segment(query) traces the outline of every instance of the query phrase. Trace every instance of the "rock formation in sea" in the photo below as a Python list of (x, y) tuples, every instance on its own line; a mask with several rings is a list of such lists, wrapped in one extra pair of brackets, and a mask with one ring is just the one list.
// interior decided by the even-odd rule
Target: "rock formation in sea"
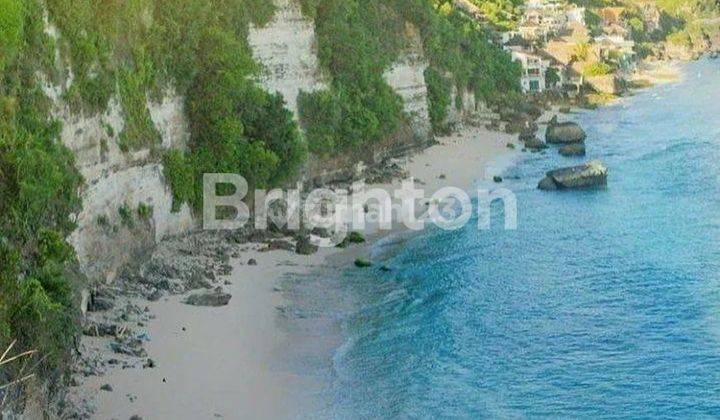
[(542, 190), (573, 189), (576, 188), (584, 188), (602, 186), (606, 185), (607, 181), (608, 170), (602, 162), (595, 160), (582, 165), (571, 167), (558, 169), (547, 172), (546, 177), (539, 182), (538, 188)]
[(585, 132), (577, 123), (571, 122), (563, 122), (561, 123), (557, 122), (557, 117), (554, 117), (548, 124), (545, 139), (547, 143), (556, 144), (563, 144), (583, 142), (587, 137)]

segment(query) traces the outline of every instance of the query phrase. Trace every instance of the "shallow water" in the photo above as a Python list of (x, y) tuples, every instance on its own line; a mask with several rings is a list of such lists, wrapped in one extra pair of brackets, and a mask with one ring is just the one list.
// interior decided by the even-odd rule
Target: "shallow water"
[[(720, 416), (720, 61), (701, 61), (686, 66), (683, 81), (645, 90), (614, 105), (574, 116), (588, 131), (588, 155), (586, 159), (562, 158), (552, 149), (545, 155), (532, 155), (506, 172), (506, 184), (518, 197), (519, 229), (505, 232), (497, 220), (490, 231), (477, 231), (473, 222), (459, 231), (428, 230), (386, 253), (381, 242), (376, 250), (393, 272), (350, 270), (341, 278), (325, 280), (325, 300), (310, 318), (322, 319), (325, 330), (334, 330), (343, 337), (326, 372), (329, 383), (328, 408), (318, 416), (342, 418), (389, 417), (597, 417)], [(595, 158), (602, 159), (611, 170), (607, 189), (567, 192), (541, 192), (534, 188), (546, 170)]]

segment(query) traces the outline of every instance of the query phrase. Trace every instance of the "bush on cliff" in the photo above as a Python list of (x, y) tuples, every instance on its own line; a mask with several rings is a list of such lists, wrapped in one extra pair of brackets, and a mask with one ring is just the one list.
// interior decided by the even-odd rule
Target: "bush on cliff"
[[(330, 156), (344, 151), (361, 149), (391, 135), (403, 120), (402, 103), (383, 78), (383, 74), (397, 58), (408, 41), (407, 36), (416, 30), (406, 28), (405, 21), (410, 22), (417, 29), (431, 69), (427, 76), (431, 122), (436, 131), (440, 132), (454, 84), (460, 89), (471, 88), (478, 99), (489, 102), (502, 101), (505, 96), (519, 92), (520, 66), (510, 60), (510, 56), (498, 47), (488, 42), (488, 35), (478, 23), (451, 8), (435, 8), (431, 2), (424, 0), (303, 0), (303, 11), (309, 16), (314, 16), (321, 64), (331, 76), (330, 91), (304, 94), (299, 102), (300, 116), (312, 151), (323, 156)], [(452, 78), (450, 86), (437, 76), (446, 74)]]
[(313, 3), (305, 2), (303, 10), (315, 16), (315, 26), (319, 49), (318, 54), (321, 65), (328, 70), (331, 77), (330, 89), (326, 92), (321, 91), (302, 95), (299, 102), (301, 120), (306, 131), (310, 150), (321, 156), (327, 156), (346, 151), (356, 151), (365, 146), (374, 144), (392, 135), (402, 122), (402, 103), (400, 98), (383, 79), (383, 72), (393, 61), (403, 45), (403, 38), (397, 35), (404, 30), (404, 25), (391, 7), (378, 1), (319, 0)]

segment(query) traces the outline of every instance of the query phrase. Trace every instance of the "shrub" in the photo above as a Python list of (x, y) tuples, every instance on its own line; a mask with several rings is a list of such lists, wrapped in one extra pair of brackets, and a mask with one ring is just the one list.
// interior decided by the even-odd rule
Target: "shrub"
[[(306, 0), (303, 4), (305, 13), (315, 17), (316, 32), (318, 39), (320, 61), (333, 78), (329, 91), (302, 95), (298, 103), (302, 124), (306, 131), (311, 151), (322, 156), (366, 148), (392, 134), (404, 120), (401, 100), (383, 80), (382, 74), (398, 56), (407, 41), (397, 34), (406, 33), (403, 23), (406, 19), (419, 28), (425, 52), (436, 74), (431, 74), (429, 80), (430, 109), (433, 126), (442, 131), (442, 120), (445, 110), (444, 104), (449, 103), (453, 82), (459, 89), (472, 88), (477, 98), (492, 102), (519, 91), (520, 66), (510, 60), (510, 56), (498, 47), (488, 42), (488, 34), (475, 21), (452, 9), (435, 8), (430, 2), (423, 0), (393, 0), (382, 2), (375, 0)], [(453, 79), (450, 85), (434, 76), (445, 73), (451, 74)]]
[(6, 65), (11, 62), (18, 52), (23, 38), (24, 14), (23, 2), (20, 0), (0, 0), (0, 73), (2, 73)]
[(135, 224), (134, 223), (134, 219), (133, 214), (129, 207), (125, 204), (118, 208), (118, 213), (120, 217), (122, 225), (128, 228), (134, 228)]
[(138, 205), (137, 211), (138, 217), (142, 220), (147, 221), (151, 219), (153, 215), (154, 210), (153, 206), (151, 206), (145, 203), (141, 202)]
[(587, 65), (583, 68), (583, 74), (590, 77), (595, 76), (601, 76), (611, 74), (613, 71), (613, 67), (607, 63), (601, 62), (595, 62)]
[(452, 88), (451, 81), (445, 77), (437, 70), (429, 66), (424, 73), (428, 94), (429, 116), (433, 129), (436, 134), (446, 134), (449, 130), (446, 121), (448, 109), (451, 105), (451, 100)]

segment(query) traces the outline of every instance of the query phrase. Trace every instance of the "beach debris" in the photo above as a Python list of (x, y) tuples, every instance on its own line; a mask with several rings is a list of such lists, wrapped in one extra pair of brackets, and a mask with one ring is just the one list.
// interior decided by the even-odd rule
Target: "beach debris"
[(359, 268), (367, 268), (372, 266), (372, 263), (365, 259), (359, 258), (355, 260), (354, 265)]
[(500, 183), (503, 182), (503, 178), (501, 176), (497, 176), (497, 175), (493, 177), (493, 181), (496, 183)]
[(602, 162), (596, 160), (582, 165), (554, 170), (547, 172), (546, 177), (540, 181), (538, 188), (542, 190), (549, 190), (593, 187), (607, 185), (607, 180), (608, 170)]
[(109, 384), (105, 384), (101, 386), (100, 389), (101, 390), (109, 392), (111, 392), (113, 391), (113, 387)]
[(559, 149), (559, 154), (563, 156), (583, 156), (586, 154), (586, 150), (585, 143), (573, 143), (575, 144), (570, 144), (563, 146)]
[(587, 136), (585, 132), (577, 123), (571, 122), (567, 122), (559, 123), (557, 120), (557, 116), (554, 116), (548, 124), (546, 131), (545, 139), (546, 143), (555, 144), (564, 144), (584, 142)]
[(252, 266), (257, 266), (258, 263), (257, 263), (256, 259), (252, 258), (250, 258), (247, 263), (247, 265)]
[(211, 292), (206, 292), (196, 293), (189, 296), (185, 299), (184, 303), (195, 306), (204, 306), (215, 307), (224, 306), (228, 304), (232, 297), (230, 294), (215, 290)]

